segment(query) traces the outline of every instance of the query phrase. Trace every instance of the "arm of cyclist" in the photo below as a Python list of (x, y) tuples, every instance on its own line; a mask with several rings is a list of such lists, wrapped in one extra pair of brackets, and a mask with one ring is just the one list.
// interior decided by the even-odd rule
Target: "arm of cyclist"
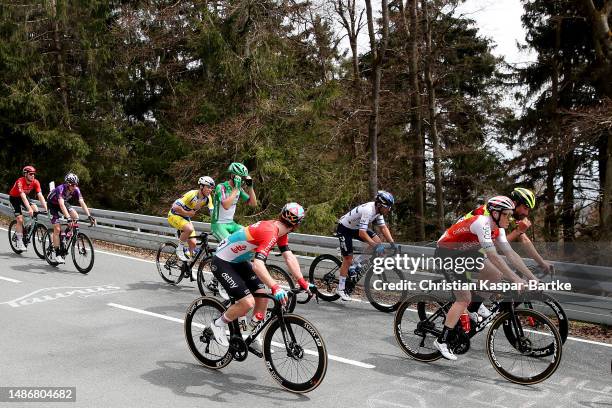
[(517, 283), (527, 283), (517, 275), (506, 263), (497, 252), (493, 246), (486, 251), (487, 258), (502, 274), (505, 278), (512, 282)]
[(521, 234), (518, 239), (518, 240), (523, 246), (528, 256), (534, 260), (535, 260), (538, 265), (549, 275), (552, 271), (552, 266), (542, 258), (543, 257), (539, 254), (530, 238), (525, 234)]
[(281, 252), (287, 266), (292, 276), (297, 282), (301, 289), (309, 293), (311, 293), (310, 287), (315, 285), (307, 283), (301, 271), (299, 262), (294, 254), (288, 248), (284, 250), (281, 247)]
[(24, 206), (28, 212), (30, 217), (34, 216), (33, 215), (33, 209), (30, 205), (29, 201), (25, 193), (21, 191), (20, 195), (22, 202)]
[(185, 209), (181, 206), (175, 203), (173, 203), (172, 207), (172, 211), (184, 217), (191, 217), (195, 216), (196, 212), (195, 210), (187, 210)]
[(245, 180), (246, 189), (245, 190), (248, 195), (247, 204), (248, 205), (252, 207), (256, 207), (257, 205), (257, 200), (255, 191), (252, 184), (252, 180), (249, 175)]
[(235, 199), (238, 195), (240, 193), (240, 189), (238, 188), (234, 188), (230, 194), (225, 198), (220, 200), (222, 206), (225, 210), (229, 210), (231, 207)]
[(386, 224), (378, 227), (380, 231), (385, 239), (386, 242), (389, 243), (392, 248), (396, 247), (395, 246), (394, 240), (389, 229)]
[(94, 225), (96, 224), (96, 220), (95, 219), (91, 214), (83, 198), (81, 196), (79, 199), (79, 203), (81, 207), (87, 216), (92, 225)]
[(270, 275), (263, 260), (256, 257), (252, 263), (252, 267), (254, 272), (264, 284), (272, 290), (272, 295), (279, 301), (284, 304), (286, 303), (287, 299), (287, 294)]
[(503, 253), (513, 266), (520, 272), (522, 276), (529, 280), (538, 280), (528, 268), (525, 264), (521, 257), (514, 251), (508, 242), (502, 242), (497, 245)]
[(69, 220), (71, 217), (66, 207), (64, 199), (61, 197), (59, 197), (58, 200), (58, 205), (60, 208), (61, 212), (66, 220)]
[(42, 192), (38, 192), (37, 195), (38, 200), (41, 202), (45, 211), (46, 212), (50, 211), (48, 209), (47, 203)]

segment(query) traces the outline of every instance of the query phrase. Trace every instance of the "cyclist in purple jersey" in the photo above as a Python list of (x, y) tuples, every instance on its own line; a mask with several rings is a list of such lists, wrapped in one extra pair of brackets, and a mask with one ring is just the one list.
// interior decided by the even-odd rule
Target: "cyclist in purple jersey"
[(71, 218), (74, 221), (78, 220), (78, 214), (69, 203), (76, 200), (87, 215), (92, 225), (95, 225), (95, 219), (91, 214), (78, 187), (79, 179), (74, 173), (68, 173), (65, 177), (65, 182), (51, 191), (47, 198), (49, 211), (51, 214), (51, 223), (53, 227), (53, 232), (52, 239), (54, 250), (51, 254), (50, 259), (54, 262), (61, 263), (65, 262), (62, 256), (58, 255), (60, 243), (59, 238), (61, 227), (59, 219), (62, 215), (67, 219)]

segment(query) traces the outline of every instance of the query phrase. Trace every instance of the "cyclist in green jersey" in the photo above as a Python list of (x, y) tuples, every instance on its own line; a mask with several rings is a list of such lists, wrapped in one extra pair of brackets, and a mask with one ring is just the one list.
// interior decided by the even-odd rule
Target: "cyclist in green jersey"
[(230, 164), (228, 171), (230, 174), (230, 179), (217, 185), (213, 197), (214, 209), (211, 218), (211, 230), (216, 239), (220, 242), (232, 233), (242, 229), (241, 225), (234, 222), (234, 216), (238, 201), (242, 201), (253, 207), (257, 206), (257, 201), (252, 179), (249, 175), (248, 170), (242, 163), (235, 162)]

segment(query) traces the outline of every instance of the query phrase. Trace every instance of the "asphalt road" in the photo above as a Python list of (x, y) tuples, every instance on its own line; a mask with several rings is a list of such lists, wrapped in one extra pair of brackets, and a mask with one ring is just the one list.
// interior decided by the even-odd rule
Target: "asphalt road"
[(569, 339), (563, 349), (563, 359), (557, 372), (545, 382), (530, 387), (511, 384), (496, 373), (486, 357), (482, 335), (473, 339), (472, 349), (457, 362), (439, 361), (424, 364), (407, 358), (395, 343), (392, 330), (392, 315), (381, 314), (365, 302), (299, 304), (296, 311), (315, 324), (325, 340), (330, 358), (327, 374), (321, 386), (309, 394), (297, 395), (283, 390), (268, 374), (263, 361), (252, 355), (243, 362), (234, 362), (218, 372), (201, 367), (190, 353), (184, 338), (182, 322), (186, 308), (198, 295), (195, 283), (183, 282), (175, 287), (161, 282), (153, 262), (97, 251), (94, 269), (87, 275), (79, 274), (70, 262), (58, 268), (50, 267), (32, 251), (17, 256), (10, 249), (3, 228), (0, 243), (0, 387), (76, 386), (76, 403), (0, 403), (0, 407), (214, 407), (261, 407), (278, 406), (321, 407), (491, 407), (612, 407), (611, 346)]

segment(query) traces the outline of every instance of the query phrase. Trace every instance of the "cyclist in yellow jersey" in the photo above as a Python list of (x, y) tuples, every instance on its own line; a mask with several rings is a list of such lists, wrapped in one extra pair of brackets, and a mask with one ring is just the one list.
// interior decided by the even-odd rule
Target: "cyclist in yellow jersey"
[[(186, 193), (174, 202), (168, 214), (168, 221), (169, 225), (181, 231), (179, 238), (179, 244), (176, 250), (176, 254), (181, 261), (188, 261), (194, 251), (196, 246), (195, 231), (191, 218), (203, 207), (207, 207), (212, 214), (213, 209), (213, 204), (210, 195), (216, 185), (212, 177), (204, 176), (198, 180), (199, 190), (192, 190)], [(189, 249), (187, 254), (186, 244), (188, 244)]]

